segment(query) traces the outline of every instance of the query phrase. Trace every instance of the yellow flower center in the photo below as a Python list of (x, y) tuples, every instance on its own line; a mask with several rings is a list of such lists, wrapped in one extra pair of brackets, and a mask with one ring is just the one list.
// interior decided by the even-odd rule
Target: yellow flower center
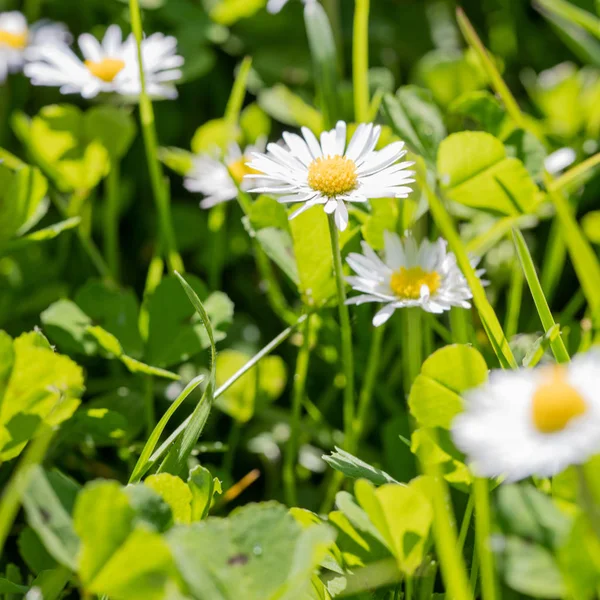
[(408, 268), (402, 267), (391, 276), (390, 286), (395, 295), (403, 299), (419, 299), (421, 294), (421, 289), (424, 284), (429, 288), (430, 294), (434, 294), (439, 288), (441, 281), (440, 275), (436, 271), (428, 272), (424, 271), (420, 266)]
[(27, 46), (28, 38), (28, 30), (20, 33), (14, 33), (6, 31), (0, 30), (0, 46), (7, 46), (13, 49), (22, 50)]
[(228, 164), (227, 166), (230, 173), (234, 180), (240, 185), (244, 179), (245, 175), (256, 174), (260, 172), (249, 167), (246, 163), (248, 159), (244, 156), (241, 158)]
[(125, 62), (118, 59), (105, 58), (98, 62), (87, 60), (85, 61), (85, 65), (92, 74), (96, 77), (107, 83), (111, 83), (116, 77), (125, 67)]
[(540, 384), (533, 395), (532, 406), (532, 417), (534, 425), (539, 432), (548, 434), (563, 430), (572, 419), (583, 414), (587, 411), (587, 404), (581, 396), (566, 380), (566, 369), (559, 365), (552, 367), (550, 375), (544, 382)]
[(308, 172), (308, 184), (313, 190), (318, 191), (330, 198), (353, 191), (357, 187), (358, 177), (356, 169), (356, 165), (353, 160), (337, 155), (315, 159), (310, 165)]

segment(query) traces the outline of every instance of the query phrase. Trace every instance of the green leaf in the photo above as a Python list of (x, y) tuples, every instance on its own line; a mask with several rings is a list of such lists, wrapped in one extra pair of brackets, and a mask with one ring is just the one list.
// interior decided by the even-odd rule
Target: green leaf
[(31, 229), (44, 215), (49, 207), (46, 198), (48, 182), (38, 169), (27, 166), (22, 167), (13, 172), (4, 165), (0, 165), (0, 243), (16, 236), (22, 235)]
[(192, 494), (191, 509), (191, 517), (192, 521), (196, 521), (204, 519), (207, 517), (215, 495), (222, 493), (221, 482), (217, 477), (213, 477), (209, 470), (201, 465), (197, 465), (190, 472), (188, 480), (188, 485)]
[(61, 350), (70, 354), (77, 354), (94, 355), (99, 351), (97, 342), (87, 329), (92, 326), (92, 319), (73, 302), (63, 298), (49, 306), (40, 316), (45, 331), (50, 338)]
[[(171, 276), (163, 279), (150, 298), (148, 305), (150, 321), (146, 357), (148, 363), (162, 367), (168, 367), (190, 359), (211, 345), (205, 328), (175, 276)], [(205, 301), (211, 317), (215, 316), (215, 342), (225, 338), (225, 333), (218, 329), (231, 322), (232, 304), (224, 294), (219, 292), (207, 298), (207, 291), (205, 286), (197, 277), (189, 276), (189, 280), (193, 290)]]
[(246, 506), (236, 510), (226, 519), (211, 518), (196, 524), (192, 527), (177, 527), (167, 534), (167, 540), (177, 566), (190, 591), (195, 597), (219, 600), (263, 600), (268, 597), (289, 600), (303, 597), (309, 593), (311, 576), (333, 540), (332, 529), (322, 524), (303, 529), (288, 512), (286, 508), (274, 502)]
[(98, 325), (116, 337), (127, 355), (137, 359), (141, 358), (143, 354), (143, 342), (140, 335), (138, 325), (139, 304), (133, 291), (112, 287), (98, 280), (90, 280), (76, 292), (74, 300), (84, 313), (92, 320), (94, 325)]
[(431, 165), (435, 164), (438, 147), (447, 134), (442, 115), (435, 103), (430, 92), (416, 86), (411, 85), (400, 88), (395, 96), (388, 94), (384, 96), (382, 107), (387, 120), (394, 131), (401, 139), (405, 141), (411, 150), (420, 155)]
[(217, 0), (210, 10), (210, 16), (213, 21), (222, 25), (230, 26), (242, 19), (251, 17), (262, 8), (265, 6), (266, 0)]
[(136, 136), (136, 125), (130, 110), (105, 104), (90, 108), (85, 115), (84, 125), (86, 139), (99, 141), (107, 151), (113, 161), (119, 161), (128, 151)]
[(7, 594), (17, 594), (21, 595), (27, 593), (29, 587), (25, 586), (14, 583), (9, 580), (4, 578), (0, 578), (0, 593)]
[(225, 119), (214, 119), (205, 123), (195, 131), (191, 144), (193, 154), (207, 153), (211, 153), (217, 150), (225, 151), (231, 142), (241, 142), (241, 132), (238, 126), (227, 122)]
[(386, 483), (397, 483), (395, 479), (384, 471), (378, 469), (347, 452), (337, 447), (330, 455), (323, 455), (322, 458), (326, 462), (333, 468), (346, 476), (353, 479), (363, 478), (368, 480), (375, 485), (382, 485)]
[(114, 446), (125, 440), (127, 425), (127, 421), (122, 414), (103, 408), (90, 408), (86, 407), (78, 410), (70, 421), (61, 429), (61, 435), (71, 443), (93, 442), (96, 447)]
[(538, 204), (539, 191), (522, 162), (515, 158), (508, 158), (503, 144), (491, 135), (484, 132), (459, 132), (451, 135), (441, 143), (438, 155), (437, 166), (438, 172), (447, 196), (454, 201), (467, 206), (505, 215), (516, 215), (533, 212)]
[[(225, 392), (216, 400), (216, 406), (221, 410), (239, 422), (244, 423), (251, 419), (259, 402), (271, 402), (277, 399), (283, 391), (287, 380), (285, 362), (278, 356), (269, 356), (262, 359), (258, 366), (254, 367), (241, 377)], [(225, 350), (217, 355), (216, 370), (217, 376), (216, 383), (218, 388), (242, 368), (252, 357), (236, 350)]]
[(544, 146), (535, 135), (528, 131), (521, 129), (515, 129), (509, 136), (504, 139), (504, 143), (508, 156), (517, 158), (522, 162), (529, 173), (533, 178), (540, 178), (544, 169), (544, 162), (547, 156), (547, 152)]
[(383, 199), (374, 199), (370, 201), (371, 209), (371, 213), (361, 228), (362, 234), (366, 242), (375, 250), (384, 250), (384, 231), (396, 231), (399, 218), (399, 214), (398, 201), (395, 199), (385, 198)]
[(388, 546), (396, 558), (400, 569), (411, 576), (422, 563), (429, 533), (433, 520), (433, 508), (428, 498), (423, 494), (416, 480), (407, 485), (395, 483), (385, 484), (376, 489), (373, 484), (365, 480), (358, 480), (355, 485), (355, 492), (357, 499), (371, 520), (387, 541)]
[(245, 139), (248, 143), (253, 144), (259, 140), (268, 138), (272, 127), (270, 118), (257, 103), (251, 103), (242, 110), (240, 117), (240, 123)]
[(190, 382), (176, 399), (169, 407), (156, 426), (149, 437), (131, 474), (129, 481), (131, 483), (139, 481), (143, 476), (152, 466), (151, 456), (166, 426), (177, 409), (205, 378), (204, 375), (199, 375)]
[(551, 599), (565, 597), (565, 586), (556, 561), (550, 551), (541, 546), (532, 544), (513, 536), (506, 538), (504, 551), (505, 559), (503, 568), (505, 583), (515, 591), (537, 598), (547, 598)]
[(582, 219), (581, 224), (584, 233), (591, 242), (600, 246), (600, 210), (588, 212)]
[(180, 175), (186, 176), (193, 167), (194, 154), (182, 149), (174, 147), (163, 147), (159, 149), (159, 159), (169, 168)]
[(472, 388), (480, 386), (487, 380), (488, 368), (481, 354), (471, 346), (457, 344), (444, 347), (433, 354), (423, 363), (420, 373), (415, 380), (411, 389), (408, 402), (412, 414), (422, 427), (441, 427), (448, 430), (453, 419), (463, 408), (462, 393)]
[(54, 239), (63, 232), (71, 230), (79, 226), (81, 222), (80, 217), (74, 217), (56, 223), (52, 225), (23, 236), (12, 241), (3, 246), (2, 250), (11, 252), (34, 243), (42, 242)]
[(295, 94), (286, 86), (278, 83), (271, 88), (261, 91), (258, 96), (258, 104), (265, 112), (275, 119), (287, 125), (298, 127), (305, 126), (315, 132), (319, 132), (323, 130), (323, 119), (320, 113), (313, 107), (309, 105), (299, 96)]
[(42, 571), (31, 583), (31, 589), (35, 588), (39, 590), (41, 597), (45, 600), (57, 600), (62, 596), (64, 588), (66, 587), (72, 576), (68, 569), (64, 567), (59, 567), (54, 569)]
[(157, 532), (162, 533), (166, 531), (172, 527), (174, 523), (173, 513), (170, 506), (161, 495), (150, 487), (141, 483), (129, 484), (123, 489), (129, 500), (131, 506), (135, 512), (135, 516), (133, 522), (135, 526), (139, 525), (153, 530)]
[(192, 510), (191, 506), (192, 500), (192, 493), (188, 485), (179, 478), (167, 473), (161, 473), (156, 475), (152, 475), (145, 479), (144, 484), (149, 487), (162, 497), (165, 502), (170, 506), (175, 523), (181, 523), (185, 524), (191, 522)]
[(23, 503), (29, 524), (37, 534), (48, 552), (56, 561), (74, 571), (76, 567), (76, 559), (79, 549), (79, 539), (74, 528), (70, 515), (47, 476), (41, 467), (36, 466), (33, 470), (27, 487), (23, 496)]
[(502, 138), (505, 130), (511, 126), (507, 121), (507, 116), (504, 108), (496, 97), (486, 90), (467, 92), (455, 100), (449, 107), (449, 112), (470, 120), (477, 124), (485, 131), (496, 137)]
[(31, 526), (26, 526), (19, 534), (17, 541), (20, 556), (28, 567), (35, 575), (42, 571), (53, 569), (58, 565), (56, 561), (46, 549), (40, 538)]

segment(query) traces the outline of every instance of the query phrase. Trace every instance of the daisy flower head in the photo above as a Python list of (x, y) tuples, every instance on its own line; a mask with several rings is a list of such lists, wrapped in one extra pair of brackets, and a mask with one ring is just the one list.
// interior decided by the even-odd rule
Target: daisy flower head
[(348, 226), (348, 211), (346, 203), (366, 203), (368, 199), (390, 197), (405, 198), (412, 191), (408, 184), (415, 181), (411, 177), (415, 172), (407, 170), (414, 162), (398, 162), (406, 153), (403, 142), (393, 142), (380, 151), (375, 150), (382, 128), (372, 124), (360, 124), (347, 145), (347, 124), (340, 120), (334, 129), (322, 133), (319, 140), (307, 127), (302, 128), (302, 136), (287, 132), (283, 134), (284, 145), (268, 144), (266, 154), (254, 154), (249, 166), (260, 174), (248, 175), (250, 179), (263, 179), (266, 185), (252, 189), (253, 192), (277, 195), (281, 203), (299, 203), (303, 205), (290, 218), (294, 217), (315, 205), (323, 205), (327, 214), (335, 213), (335, 222), (341, 232)]
[(465, 453), (473, 471), (479, 476), (502, 477), (509, 483), (534, 475), (544, 477), (553, 476), (571, 465), (584, 463), (600, 450), (600, 352), (593, 351), (585, 355), (577, 356), (569, 365), (554, 365), (516, 371), (493, 371), (487, 383), (465, 395), (465, 411), (456, 417), (452, 425), (452, 435), (455, 445)]
[(247, 192), (254, 185), (251, 180), (246, 179), (246, 175), (253, 173), (252, 169), (248, 167), (247, 160), (251, 153), (265, 151), (266, 139), (258, 139), (256, 144), (247, 146), (243, 151), (236, 142), (230, 144), (223, 159), (217, 153), (209, 154), (200, 154), (194, 157), (191, 169), (184, 180), (184, 185), (188, 191), (200, 193), (206, 197), (199, 203), (201, 208), (207, 209), (221, 203), (235, 199), (238, 194), (238, 187), (243, 191)]
[(8, 74), (20, 71), (25, 63), (28, 52), (37, 47), (45, 44), (66, 43), (70, 40), (70, 34), (64, 25), (47, 21), (41, 21), (29, 27), (26, 19), (23, 14), (17, 11), (0, 13), (0, 83), (4, 82)]
[[(90, 34), (82, 34), (78, 40), (83, 60), (78, 57), (69, 47), (63, 44), (44, 44), (30, 54), (30, 63), (26, 65), (24, 71), (34, 85), (45, 86), (58, 86), (63, 94), (77, 93), (86, 98), (93, 98), (102, 93), (114, 93), (136, 101), (141, 92), (141, 85), (136, 40), (132, 33), (124, 42), (120, 27), (111, 24), (101, 42)], [(174, 84), (182, 77), (180, 68), (183, 64), (183, 58), (177, 55), (177, 42), (175, 38), (156, 33), (142, 40), (142, 52), (147, 92), (153, 99), (177, 98), (177, 91)]]
[[(381, 259), (366, 242), (362, 242), (363, 254), (353, 253), (348, 254), (347, 262), (356, 274), (346, 278), (348, 282), (360, 295), (348, 299), (347, 303), (359, 305), (368, 302), (376, 302), (385, 304), (376, 314), (373, 320), (373, 326), (380, 326), (388, 320), (396, 309), (407, 307), (420, 307), (429, 313), (441, 313), (453, 307), (470, 308), (471, 291), (464, 276), (458, 267), (454, 254), (447, 250), (447, 242), (440, 237), (435, 243), (425, 239), (419, 245), (409, 232), (403, 240), (395, 233), (384, 231), (385, 250)], [(478, 270), (476, 275), (481, 276), (485, 271)], [(479, 260), (473, 259), (472, 263), (475, 267)]]

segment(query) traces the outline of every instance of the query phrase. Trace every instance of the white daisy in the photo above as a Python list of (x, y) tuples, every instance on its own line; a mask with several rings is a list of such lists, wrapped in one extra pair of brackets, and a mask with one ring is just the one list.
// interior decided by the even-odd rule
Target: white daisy
[(206, 197), (200, 202), (200, 207), (207, 209), (219, 204), (236, 198), (238, 193), (238, 186), (244, 191), (249, 191), (253, 187), (253, 183), (244, 177), (253, 172), (246, 164), (251, 153), (264, 151), (266, 140), (262, 139), (257, 141), (256, 145), (250, 145), (243, 151), (237, 143), (230, 144), (223, 160), (216, 154), (200, 154), (194, 157), (192, 169), (188, 173), (184, 181), (184, 186), (191, 192), (197, 192), (202, 194)]
[[(86, 98), (92, 98), (101, 93), (115, 93), (131, 99), (137, 99), (141, 92), (136, 41), (132, 34), (123, 42), (121, 29), (115, 25), (110, 25), (101, 43), (91, 34), (84, 34), (79, 37), (79, 47), (84, 58), (83, 62), (67, 45), (47, 44), (35, 49), (31, 54), (31, 62), (25, 66), (24, 72), (31, 80), (34, 85), (47, 86), (59, 86), (62, 94), (77, 93)], [(174, 84), (182, 75), (180, 68), (183, 64), (183, 58), (177, 55), (177, 39), (156, 32), (142, 41), (142, 56), (148, 94), (154, 98), (177, 98), (177, 91)]]
[[(378, 326), (386, 322), (397, 308), (412, 307), (420, 307), (429, 313), (441, 313), (455, 306), (465, 308), (470, 308), (471, 291), (464, 276), (458, 267), (454, 254), (447, 251), (447, 242), (441, 238), (434, 242), (425, 240), (419, 245), (409, 233), (402, 241), (396, 233), (385, 231), (384, 236), (385, 248), (383, 261), (366, 242), (362, 242), (363, 254), (353, 253), (348, 254), (347, 262), (357, 275), (345, 278), (353, 289), (363, 294), (348, 299), (347, 303), (359, 305), (368, 302), (378, 302), (384, 304), (383, 308), (374, 316), (373, 325)], [(479, 260), (473, 259), (472, 263), (475, 267)], [(479, 270), (476, 275), (481, 276), (485, 271)]]
[(0, 83), (4, 82), (8, 74), (20, 71), (25, 63), (27, 51), (44, 44), (64, 43), (69, 42), (70, 34), (64, 25), (47, 21), (41, 21), (29, 27), (23, 14), (17, 11), (0, 13)]
[(268, 144), (266, 154), (255, 154), (249, 166), (260, 174), (246, 177), (264, 179), (267, 185), (250, 190), (254, 192), (278, 195), (281, 203), (302, 203), (302, 207), (293, 214), (291, 218), (320, 203), (328, 214), (335, 213), (336, 226), (342, 231), (348, 226), (348, 213), (346, 202), (366, 203), (368, 199), (391, 197), (405, 198), (412, 190), (407, 184), (414, 182), (411, 177), (415, 172), (407, 170), (414, 162), (398, 162), (406, 153), (403, 142), (393, 142), (380, 151), (374, 151), (382, 129), (372, 124), (360, 124), (346, 147), (347, 129), (345, 122), (339, 121), (335, 129), (321, 133), (320, 140), (307, 128), (302, 128), (303, 137), (290, 133), (283, 133), (284, 145)]
[(533, 476), (548, 477), (559, 473), (570, 465), (584, 463), (589, 457), (600, 452), (600, 352), (595, 351), (577, 357), (568, 365), (556, 365), (516, 371), (494, 371), (485, 385), (465, 394), (465, 412), (456, 417), (452, 425), (452, 434), (455, 445), (466, 454), (473, 471), (479, 476), (503, 477), (510, 482)]

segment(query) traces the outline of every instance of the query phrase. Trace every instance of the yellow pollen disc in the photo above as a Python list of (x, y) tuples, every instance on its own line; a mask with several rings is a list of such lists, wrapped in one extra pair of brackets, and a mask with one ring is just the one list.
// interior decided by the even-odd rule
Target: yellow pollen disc
[(537, 430), (543, 433), (553, 433), (563, 430), (572, 419), (585, 413), (587, 409), (587, 404), (581, 396), (566, 380), (566, 371), (564, 367), (558, 365), (553, 367), (550, 374), (538, 387), (533, 395), (532, 406), (532, 419)]
[(330, 198), (353, 191), (357, 187), (358, 177), (356, 169), (356, 165), (353, 160), (337, 155), (315, 159), (310, 165), (308, 172), (308, 184), (313, 190), (317, 191)]
[(440, 275), (436, 272), (425, 272), (422, 268), (417, 266), (417, 267), (406, 268), (402, 267), (391, 276), (390, 286), (395, 295), (403, 299), (411, 299), (415, 300), (420, 298), (421, 287), (425, 285), (429, 288), (430, 294), (434, 294), (439, 288), (441, 281)]
[(20, 50), (24, 49), (27, 45), (28, 39), (28, 32), (26, 31), (19, 33), (13, 33), (6, 31), (0, 30), (0, 46), (4, 45), (9, 47), (13, 49)]
[(85, 65), (92, 74), (93, 75), (107, 83), (111, 83), (116, 77), (125, 67), (125, 62), (118, 59), (105, 58), (98, 62), (87, 60), (85, 61)]
[(243, 180), (246, 175), (255, 174), (260, 172), (249, 167), (246, 163), (248, 159), (243, 156), (243, 157), (235, 161), (228, 164), (227, 166), (231, 175), (238, 184), (241, 184)]

